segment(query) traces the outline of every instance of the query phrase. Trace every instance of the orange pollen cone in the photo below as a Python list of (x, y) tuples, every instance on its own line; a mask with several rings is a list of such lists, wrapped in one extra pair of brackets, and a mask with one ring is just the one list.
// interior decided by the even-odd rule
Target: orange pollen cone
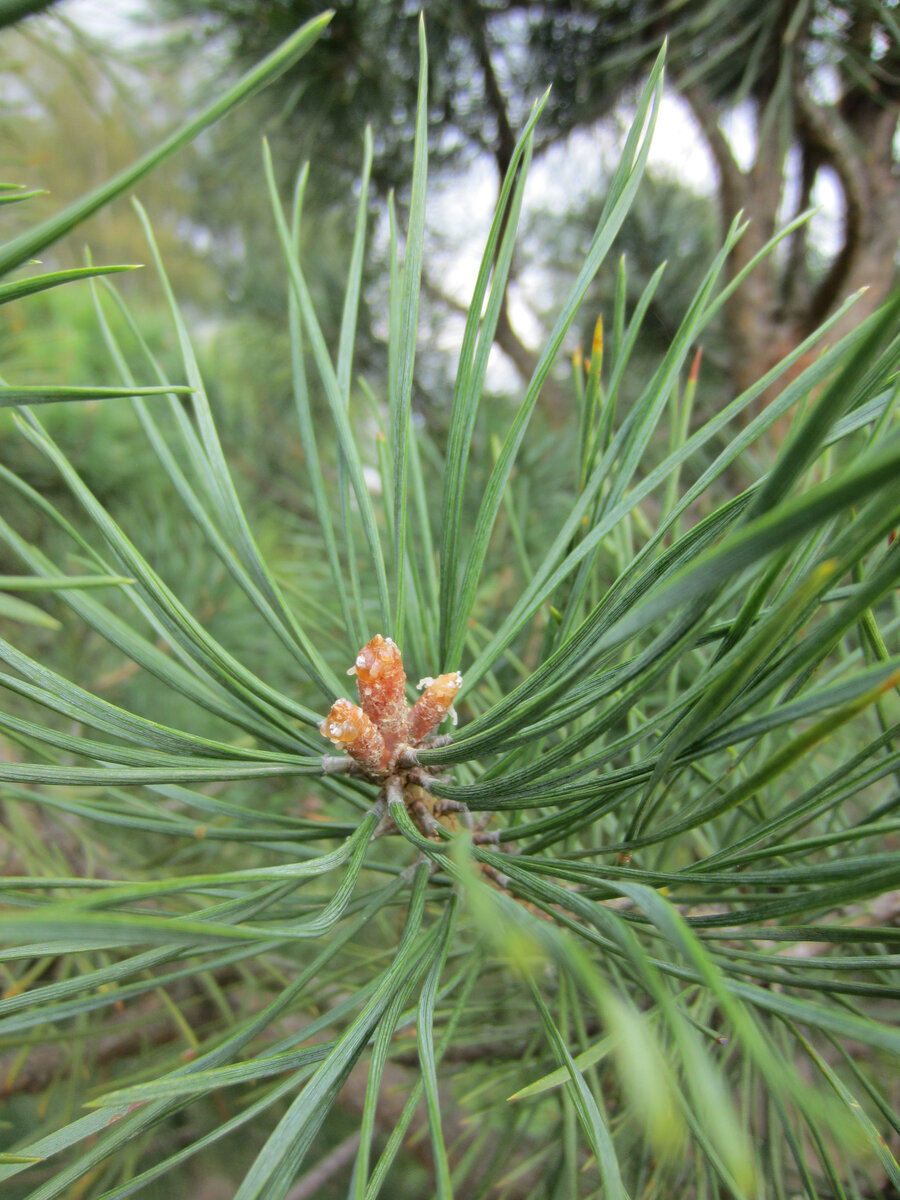
[(418, 743), (442, 722), (449, 712), (462, 685), (462, 675), (457, 671), (440, 676), (435, 680), (423, 680), (420, 685), (426, 684), (425, 690), (416, 702), (410, 713), (410, 735), (413, 743)]
[(389, 757), (383, 736), (377, 727), (362, 709), (343, 698), (335, 701), (329, 713), (319, 727), (321, 733), (337, 746), (345, 748), (348, 754), (368, 770), (377, 772), (386, 769)]
[(399, 739), (406, 739), (408, 710), (405, 691), (406, 677), (399, 648), (391, 639), (376, 635), (359, 652), (354, 666), (348, 673), (357, 675), (360, 704), (364, 712), (386, 735)]

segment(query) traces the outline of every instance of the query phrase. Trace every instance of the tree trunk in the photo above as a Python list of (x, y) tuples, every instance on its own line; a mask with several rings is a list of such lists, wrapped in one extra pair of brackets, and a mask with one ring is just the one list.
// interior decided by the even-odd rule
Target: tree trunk
[[(809, 335), (856, 289), (868, 289), (832, 329), (827, 340), (831, 345), (885, 301), (896, 277), (896, 257), (900, 236), (900, 192), (892, 150), (897, 123), (897, 105), (854, 97), (833, 108), (819, 108), (808, 96), (801, 81), (795, 97), (797, 110), (795, 133), (803, 164), (798, 213), (806, 208), (816, 176), (822, 167), (831, 167), (839, 183), (845, 208), (840, 246), (821, 281), (813, 286), (808, 279), (809, 249), (805, 228), (792, 234), (784, 267), (772, 254), (757, 265), (727, 303), (725, 312), (733, 383), (737, 393), (747, 389)], [(727, 261), (728, 278), (731, 282), (775, 232), (775, 219), (786, 184), (785, 155), (775, 140), (760, 136), (756, 160), (748, 171), (741, 170), (718, 124), (718, 111), (696, 86), (684, 90), (718, 167), (720, 208), (725, 229), (740, 212), (750, 223)], [(817, 349), (799, 361), (760, 403), (765, 403), (804, 368)]]

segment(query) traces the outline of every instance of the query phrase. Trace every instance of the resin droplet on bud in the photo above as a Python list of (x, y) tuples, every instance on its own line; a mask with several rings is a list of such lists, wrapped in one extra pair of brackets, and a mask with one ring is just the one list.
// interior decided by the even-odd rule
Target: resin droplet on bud
[(344, 748), (351, 757), (367, 770), (376, 773), (387, 769), (390, 756), (383, 737), (379, 729), (362, 709), (344, 698), (335, 701), (329, 713), (319, 727), (320, 732), (337, 746)]
[(413, 744), (418, 743), (440, 724), (449, 713), (462, 683), (462, 677), (459, 671), (439, 676), (436, 680), (423, 680), (419, 685), (426, 684), (425, 690), (412, 708), (409, 719), (410, 739)]
[(360, 651), (351, 672), (357, 674), (360, 704), (364, 712), (379, 728), (388, 740), (406, 741), (409, 712), (405, 692), (406, 677), (399, 648), (392, 639), (376, 635)]

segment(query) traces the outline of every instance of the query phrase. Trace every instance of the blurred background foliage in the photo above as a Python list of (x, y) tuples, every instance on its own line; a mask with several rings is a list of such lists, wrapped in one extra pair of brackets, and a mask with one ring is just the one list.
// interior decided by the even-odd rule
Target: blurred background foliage
[[(477, 251), (518, 130), (534, 98), (552, 87), (537, 135), (536, 161), (487, 382), (495, 402), (484, 406), (476, 435), (484, 448), (508, 419), (581, 258), (615, 162), (635, 93), (663, 36), (669, 37), (667, 118), (646, 180), (618, 238), (628, 266), (628, 315), (656, 267), (667, 260), (621, 399), (626, 407), (657, 364), (728, 224), (740, 208), (753, 220), (727, 264), (736, 273), (781, 222), (818, 200), (826, 212), (791, 236), (752, 276), (706, 333), (694, 418), (700, 420), (765, 371), (861, 282), (869, 287), (850, 315), (856, 321), (885, 297), (893, 277), (900, 221), (894, 137), (900, 84), (894, 0), (661, 3), (530, 3), (433, 0), (426, 6), (430, 45), (430, 196), (414, 407), (440, 445)], [(376, 396), (386, 387), (387, 202), (394, 190), (402, 214), (408, 201), (415, 95), (417, 5), (400, 0), (341, 2), (315, 55), (145, 180), (139, 186), (177, 295), (186, 307), (223, 438), (248, 505), (263, 529), (277, 505), (295, 520), (298, 539), (312, 511), (302, 483), (303, 452), (288, 416), (292, 404), (283, 273), (264, 189), (259, 186), (261, 134), (272, 140), (284, 195), (300, 162), (311, 157), (302, 253), (327, 339), (335, 341), (352, 235), (364, 126), (374, 130), (372, 227), (357, 337), (357, 369)], [(31, 202), (29, 218), (48, 214), (118, 167), (316, 11), (308, 0), (151, 0), (111, 8), (87, 0), (7, 5), (0, 85), (4, 176), (49, 193)], [(86, 287), (71, 287), (4, 306), (0, 333), (3, 373), (13, 382), (113, 382)], [(102, 422), (61, 407), (46, 417), (104, 501), (150, 514), (166, 508), (148, 481), (149, 450), (124, 409), (107, 405)], [(572, 395), (568, 363), (559, 361), (539, 403), (528, 477), (516, 484), (537, 497), (535, 535), (568, 504)], [(81, 265), (87, 244), (96, 262), (145, 262), (147, 251), (130, 205), (121, 201), (104, 209), (48, 255), (49, 266)], [(175, 349), (156, 279), (142, 270), (119, 280), (148, 340), (171, 369)], [(612, 257), (587, 294), (580, 333), (587, 357), (596, 316), (612, 324), (617, 271)], [(38, 454), (14, 437), (13, 462), (35, 486), (60, 489)], [(24, 206), (8, 205), (2, 217), (10, 234), (25, 220)], [(360, 393), (353, 401), (359, 421), (373, 420)], [(269, 537), (284, 540), (280, 519)]]
[[(679, 321), (715, 243), (739, 209), (753, 221), (728, 263), (734, 274), (783, 221), (817, 201), (826, 203), (822, 222), (798, 230), (727, 306), (723, 323), (708, 334), (697, 411), (755, 379), (861, 284), (869, 286), (852, 319), (876, 308), (891, 287), (900, 225), (894, 137), (900, 81), (894, 0), (664, 3), (433, 0), (425, 6), (430, 37), (430, 162), (439, 215), (430, 219), (417, 406), (440, 427), (477, 245), (519, 129), (532, 101), (551, 85), (538, 136), (536, 158), (545, 164), (543, 180), (526, 198), (526, 235), (517, 249), (505, 310), (498, 328), (494, 391), (514, 394), (530, 374), (556, 300), (603, 193), (631, 101), (664, 35), (669, 37), (670, 125), (687, 161), (682, 168), (676, 147), (661, 147), (655, 172), (620, 235), (634, 297), (661, 260), (672, 262), (652, 302), (651, 321), (664, 337)], [(294, 71), (140, 187), (177, 291), (201, 321), (211, 377), (234, 417), (286, 402), (286, 379), (262, 379), (265, 348), (284, 336), (284, 292), (272, 226), (258, 180), (260, 134), (270, 137), (286, 188), (301, 160), (316, 159), (307, 191), (306, 260), (327, 334), (336, 329), (366, 122), (375, 131), (372, 202), (376, 253), (368, 259), (358, 361), (376, 391), (384, 379), (386, 200), (394, 188), (401, 210), (408, 199), (416, 77), (415, 24), (419, 6), (400, 0), (340, 2), (309, 72)], [(26, 5), (46, 17), (18, 24), (5, 35), (3, 86), (8, 172), (52, 192), (48, 207), (75, 195), (171, 123), (174, 114), (264, 53), (316, 11), (309, 0), (149, 0), (108, 11), (85, 1)], [(143, 261), (145, 252), (127, 204), (101, 212), (58, 257), (64, 264), (81, 261), (84, 239), (106, 261)], [(2, 333), (4, 356), (22, 382), (40, 372), (40, 344), (16, 338), (16, 311)], [(595, 312), (611, 318), (612, 265), (600, 275), (585, 307), (582, 341), (589, 344)], [(570, 405), (562, 369), (544, 391), (543, 416)], [(154, 286), (136, 277), (125, 284), (144, 303)], [(95, 365), (58, 358), (68, 376)], [(59, 313), (59, 329), (76, 328), (78, 313)], [(92, 343), (72, 333), (70, 355)]]

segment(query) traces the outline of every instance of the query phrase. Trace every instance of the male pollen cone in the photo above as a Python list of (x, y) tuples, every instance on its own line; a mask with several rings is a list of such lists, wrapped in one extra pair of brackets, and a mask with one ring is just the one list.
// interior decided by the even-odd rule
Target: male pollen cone
[(392, 640), (379, 634), (372, 638), (359, 652), (354, 666), (348, 673), (357, 675), (360, 704), (363, 710), (390, 740), (405, 741), (407, 736), (409, 712), (405, 692), (406, 677), (399, 648)]
[(335, 701), (329, 713), (319, 727), (320, 732), (337, 746), (345, 748), (348, 754), (368, 770), (377, 772), (386, 769), (390, 757), (381, 732), (363, 710), (346, 699), (340, 698)]
[(462, 684), (462, 677), (459, 671), (439, 676), (436, 680), (422, 680), (428, 685), (411, 710), (409, 719), (411, 740), (414, 744), (419, 742), (441, 723), (449, 711)]

